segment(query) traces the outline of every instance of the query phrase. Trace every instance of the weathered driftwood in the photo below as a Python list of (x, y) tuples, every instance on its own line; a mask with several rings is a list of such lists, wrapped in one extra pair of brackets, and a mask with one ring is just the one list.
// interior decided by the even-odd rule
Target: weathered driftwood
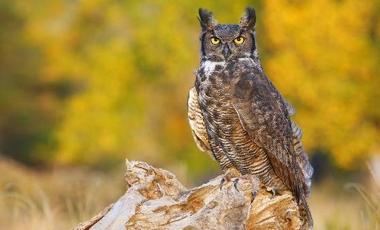
[(266, 229), (299, 229), (301, 224), (297, 206), (290, 192), (274, 196), (264, 188), (260, 186), (258, 180), (251, 176), (238, 176), (238, 182), (234, 184), (235, 178), (225, 183), (220, 188), (220, 183), (223, 176), (219, 176), (196, 188), (186, 189), (176, 178), (172, 173), (162, 169), (155, 168), (143, 162), (127, 161), (127, 171), (125, 177), (129, 187), (125, 194), (116, 202), (88, 221), (79, 225), (74, 229), (95, 229), (184, 229), (189, 230), (204, 229), (253, 229), (257, 230)]

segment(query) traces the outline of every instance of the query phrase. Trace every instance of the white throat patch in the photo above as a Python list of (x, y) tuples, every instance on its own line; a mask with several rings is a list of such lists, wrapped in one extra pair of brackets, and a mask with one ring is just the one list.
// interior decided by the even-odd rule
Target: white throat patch
[(203, 66), (206, 77), (208, 75), (210, 75), (213, 71), (214, 73), (215, 67), (219, 65), (219, 66), (224, 67), (225, 63), (224, 61), (220, 62), (218, 62), (206, 60), (206, 61), (202, 63), (202, 68)]

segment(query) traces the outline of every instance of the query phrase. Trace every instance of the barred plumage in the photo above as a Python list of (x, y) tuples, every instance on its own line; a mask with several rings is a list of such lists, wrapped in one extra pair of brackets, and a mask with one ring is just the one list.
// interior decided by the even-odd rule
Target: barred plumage
[(199, 16), (202, 29), (201, 37), (201, 64), (196, 75), (195, 87), (190, 90), (188, 101), (188, 116), (194, 139), (200, 149), (212, 155), (224, 171), (235, 167), (241, 174), (252, 174), (257, 176), (266, 187), (279, 191), (291, 190), (299, 204), (301, 214), (305, 221), (305, 227), (312, 228), (312, 218), (306, 200), (310, 192), (311, 178), (313, 171), (303, 148), (301, 140), (302, 134), (301, 130), (290, 118), (295, 112), (292, 106), (288, 104), (265, 75), (261, 66), (256, 48), (254, 29), (256, 17), (253, 9), (249, 8), (239, 25), (227, 25), (217, 24), (210, 12), (200, 9)]

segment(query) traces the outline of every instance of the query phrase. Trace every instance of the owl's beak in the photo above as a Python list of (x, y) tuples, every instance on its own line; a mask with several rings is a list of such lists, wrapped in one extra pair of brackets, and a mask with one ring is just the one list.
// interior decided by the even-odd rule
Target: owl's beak
[(229, 47), (226, 43), (223, 48), (222, 53), (226, 60), (231, 54), (231, 52)]

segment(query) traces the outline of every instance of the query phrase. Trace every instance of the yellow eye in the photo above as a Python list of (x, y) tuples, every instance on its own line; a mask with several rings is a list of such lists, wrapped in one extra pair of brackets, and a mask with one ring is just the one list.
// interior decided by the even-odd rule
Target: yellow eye
[(211, 39), (211, 43), (214, 45), (216, 45), (220, 43), (220, 39), (216, 38), (217, 37), (212, 37)]
[(245, 39), (244, 37), (240, 36), (236, 38), (235, 37), (234, 42), (235, 44), (240, 45), (244, 43)]

